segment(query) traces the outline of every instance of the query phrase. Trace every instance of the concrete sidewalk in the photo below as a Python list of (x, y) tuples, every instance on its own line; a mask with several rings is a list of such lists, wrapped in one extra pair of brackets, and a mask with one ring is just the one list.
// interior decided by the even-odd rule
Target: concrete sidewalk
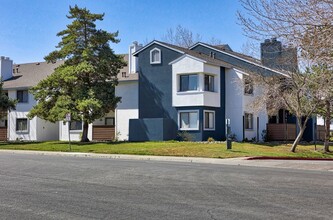
[(11, 150), (0, 150), (0, 152), (10, 153), (17, 154), (32, 154), (54, 156), (64, 156), (77, 157), (98, 158), (115, 159), (132, 160), (157, 161), (176, 162), (197, 163), (214, 164), (233, 165), (246, 166), (259, 167), (282, 168), (297, 169), (310, 170), (329, 171), (333, 172), (333, 161), (300, 160), (284, 160), (276, 159), (254, 160), (250, 160), (246, 157), (237, 158), (219, 159), (209, 158), (187, 157), (161, 156), (134, 155), (114, 154), (101, 154), (91, 153), (69, 152), (61, 152), (39, 151), (12, 150)]

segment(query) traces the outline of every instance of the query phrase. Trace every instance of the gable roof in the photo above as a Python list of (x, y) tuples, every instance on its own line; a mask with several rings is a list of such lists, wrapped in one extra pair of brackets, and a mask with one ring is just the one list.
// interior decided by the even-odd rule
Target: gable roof
[[(192, 57), (196, 58), (205, 63), (217, 66), (221, 66), (229, 68), (233, 67), (232, 66), (232, 65), (219, 59), (213, 58), (205, 54), (185, 48), (167, 43), (155, 40), (153, 41), (134, 53), (133, 54), (134, 56), (141, 52), (147, 48), (154, 44), (156, 44), (169, 49), (180, 53), (184, 55), (176, 59), (175, 61), (178, 60), (186, 55), (186, 54)], [(171, 64), (175, 62), (173, 61), (168, 64)]]
[[(216, 46), (209, 45), (201, 42), (198, 42), (189, 48), (190, 50), (199, 45), (203, 46), (216, 51), (222, 53), (240, 60), (256, 66), (281, 75), (286, 76), (288, 75), (282, 71), (270, 68), (263, 65), (260, 60), (254, 58), (243, 54), (232, 51), (227, 50), (223, 50), (220, 48)], [(241, 68), (240, 65), (239, 68)]]
[(3, 88), (4, 89), (10, 89), (29, 88), (34, 86), (38, 84), (38, 82), (46, 78), (46, 77), (54, 72), (54, 69), (64, 63), (64, 61), (58, 61), (54, 63), (40, 62), (31, 63), (19, 64), (13, 64), (13, 77), (4, 81)]
[(155, 40), (153, 41), (141, 48), (137, 51), (133, 53), (134, 56), (138, 55), (141, 52), (147, 48), (154, 44), (158, 44), (159, 45), (167, 48), (180, 53), (183, 54), (184, 52), (180, 49), (183, 47), (180, 47), (170, 44), (162, 42)]

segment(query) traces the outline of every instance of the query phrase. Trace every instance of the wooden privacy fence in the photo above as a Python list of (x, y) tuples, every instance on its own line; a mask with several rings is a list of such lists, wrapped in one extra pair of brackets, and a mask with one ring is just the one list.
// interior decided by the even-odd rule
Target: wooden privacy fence
[(0, 141), (6, 141), (7, 139), (7, 127), (0, 127)]
[(325, 139), (325, 126), (323, 125), (317, 125), (317, 140), (324, 141)]
[(283, 141), (288, 140), (286, 141), (291, 141), (296, 139), (296, 133), (297, 135), (296, 128), (296, 124), (267, 124), (267, 139), (270, 141)]
[(114, 139), (115, 137), (115, 128), (114, 126), (100, 125), (93, 125), (92, 139), (94, 140), (101, 141), (109, 141)]

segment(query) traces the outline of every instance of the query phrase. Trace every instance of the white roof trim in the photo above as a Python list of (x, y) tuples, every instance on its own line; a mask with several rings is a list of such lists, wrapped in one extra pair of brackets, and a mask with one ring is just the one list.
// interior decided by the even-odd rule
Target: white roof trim
[(250, 74), (240, 70), (236, 68), (233, 69), (237, 72), (235, 73), (240, 73), (240, 74), (249, 76)]
[(273, 69), (267, 67), (254, 62), (252, 62), (248, 60), (242, 58), (232, 54), (230, 54), (222, 50), (217, 49), (210, 46), (202, 43), (200, 42), (199, 42), (195, 44), (189, 48), (190, 50), (199, 45), (203, 46), (216, 51), (223, 53), (227, 55), (238, 59), (243, 61), (260, 67), (276, 73), (284, 76), (288, 76), (288, 75)]
[(172, 65), (177, 62), (184, 58), (184, 57), (188, 57), (195, 60), (200, 62), (207, 63), (207, 61), (201, 59), (187, 54), (185, 54), (180, 57), (170, 62), (169, 65)]
[(168, 46), (163, 44), (163, 43), (158, 42), (158, 41), (155, 40), (150, 43), (146, 45), (137, 51), (132, 54), (133, 55), (135, 56), (136, 55), (147, 48), (154, 44), (157, 44), (161, 46), (169, 49), (180, 53), (183, 54), (184, 54), (184, 52)]

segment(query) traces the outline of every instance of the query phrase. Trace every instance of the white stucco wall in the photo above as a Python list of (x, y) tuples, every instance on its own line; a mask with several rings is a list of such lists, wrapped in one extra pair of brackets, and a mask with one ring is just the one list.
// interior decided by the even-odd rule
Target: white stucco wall
[(234, 69), (226, 69), (225, 74), (225, 82), (226, 86), (225, 90), (226, 94), (226, 119), (230, 119), (231, 128), (231, 132), (236, 135), (237, 140), (240, 141), (242, 140), (243, 136), (243, 94), (240, 87), (242, 79), (242, 75), (241, 74), (237, 74)]
[[(204, 63), (204, 62), (188, 56), (184, 56), (172, 64), (172, 106), (176, 107), (191, 106), (204, 106), (221, 107), (219, 95), (220, 89), (220, 68), (215, 66)], [(179, 92), (179, 74), (198, 74), (198, 91), (185, 91)], [(204, 91), (204, 74), (214, 75), (214, 87), (215, 91), (213, 92)]]
[(116, 125), (115, 134), (119, 140), (128, 140), (129, 130), (129, 119), (137, 119), (138, 117), (138, 81), (121, 81), (116, 88), (116, 96), (122, 97), (121, 101), (118, 105), (115, 111), (115, 123)]
[(37, 122), (37, 118), (35, 116), (32, 120), (28, 120), (28, 128), (27, 132), (17, 132), (16, 129), (16, 119), (21, 118), (27, 118), (27, 116), (28, 112), (20, 111), (16, 111), (18, 110), (9, 112), (8, 117), (8, 129), (9, 133), (8, 136), (9, 140), (18, 140), (33, 141), (37, 141), (37, 125), (36, 127)]
[[(254, 88), (254, 95), (244, 95), (243, 78), (243, 74), (233, 69), (226, 69), (226, 118), (230, 118), (231, 122), (231, 127), (232, 133), (236, 134), (238, 141), (242, 141), (243, 137), (243, 116), (245, 113), (249, 113), (253, 114), (253, 129), (245, 129), (244, 135), (246, 139), (250, 140), (257, 137), (257, 127), (259, 126), (258, 137), (259, 135), (259, 140), (262, 140), (262, 130), (266, 130), (266, 125), (268, 121), (267, 113), (265, 109), (259, 110), (254, 110), (251, 104), (254, 100), (257, 95), (261, 92), (259, 88)], [(259, 125), (257, 123), (257, 117), (259, 117)]]
[[(59, 136), (59, 128), (58, 123), (51, 123), (36, 117), (31, 120), (28, 119), (28, 132), (16, 132), (16, 119), (21, 118), (27, 118), (27, 115), (34, 105), (36, 105), (36, 101), (33, 96), (33, 95), (29, 93), (28, 98), (28, 103), (17, 103), (16, 110), (12, 110), (8, 115), (8, 136), (9, 140), (14, 140), (37, 141), (58, 140)], [(8, 90), (8, 96), (13, 99), (17, 98), (17, 90)], [(27, 90), (23, 88), (19, 90)]]
[(37, 140), (40, 141), (58, 140), (59, 138), (59, 122), (53, 123), (49, 122), (39, 118), (37, 118), (37, 122), (36, 126), (37, 132)]
[[(69, 139), (69, 135), (68, 131), (69, 127), (68, 126), (68, 122), (60, 121), (59, 124), (59, 140), (64, 141), (68, 141)], [(79, 130), (71, 130), (70, 133), (70, 137), (71, 141), (80, 141), (83, 129)], [(88, 136), (89, 140), (92, 140), (92, 124), (89, 124), (88, 131)]]

